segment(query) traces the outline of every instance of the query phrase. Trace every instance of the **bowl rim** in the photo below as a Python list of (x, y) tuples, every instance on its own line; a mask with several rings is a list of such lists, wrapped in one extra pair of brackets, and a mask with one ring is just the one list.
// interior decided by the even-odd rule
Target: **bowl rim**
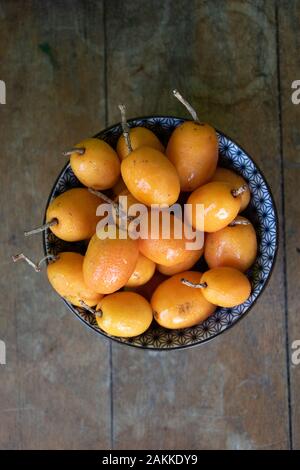
[[(216, 132), (232, 142), (239, 147), (243, 153), (247, 156), (255, 166), (263, 179), (271, 199), (275, 220), (276, 230), (276, 234), (274, 254), (272, 265), (264, 284), (261, 290), (256, 298), (249, 307), (245, 313), (239, 317), (225, 329), (218, 332), (213, 335), (198, 342), (171, 347), (149, 347), (119, 340), (117, 337), (107, 335), (99, 329), (97, 329), (83, 319), (77, 311), (76, 308), (60, 295), (56, 293), (57, 295), (80, 321), (97, 335), (101, 335), (107, 342), (112, 341), (118, 344), (132, 347), (141, 350), (160, 352), (176, 351), (198, 347), (212, 341), (220, 335), (229, 331), (239, 322), (247, 316), (263, 293), (265, 289), (268, 285), (276, 264), (280, 238), (279, 217), (273, 194), (269, 184), (259, 166), (243, 147), (236, 141), (223, 132), (216, 128), (214, 128)], [(166, 119), (175, 120), (183, 122), (188, 121), (192, 121), (192, 119), (184, 118), (176, 116), (157, 114), (159, 115), (150, 115), (137, 117), (128, 119), (127, 122), (131, 124), (137, 121), (147, 121), (151, 119)], [(43, 223), (46, 223), (46, 212), (52, 197), (53, 191), (65, 170), (70, 166), (69, 160), (59, 173), (52, 186), (44, 210)], [(101, 135), (121, 126), (120, 121), (103, 129), (93, 136), (93, 138), (100, 138)], [(43, 250), (45, 255), (47, 254), (46, 243), (46, 236), (47, 230), (43, 234)], [(47, 259), (47, 265), (49, 263)]]

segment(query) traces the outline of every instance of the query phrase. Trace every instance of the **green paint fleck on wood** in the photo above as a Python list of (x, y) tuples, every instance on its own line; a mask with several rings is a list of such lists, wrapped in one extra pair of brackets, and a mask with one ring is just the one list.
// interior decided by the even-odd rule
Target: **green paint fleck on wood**
[(48, 42), (44, 42), (40, 44), (39, 43), (39, 48), (43, 53), (47, 55), (53, 68), (59, 68), (59, 65), (51, 48), (51, 47)]

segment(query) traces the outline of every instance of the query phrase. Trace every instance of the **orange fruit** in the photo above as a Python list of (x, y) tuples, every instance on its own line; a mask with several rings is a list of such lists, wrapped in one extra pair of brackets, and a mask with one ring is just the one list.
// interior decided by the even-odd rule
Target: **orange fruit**
[(195, 190), (189, 197), (187, 202), (192, 205), (192, 218), (191, 222), (194, 228), (202, 231), (201, 220), (197, 217), (196, 208), (196, 204), (202, 204), (204, 207), (204, 232), (214, 232), (220, 230), (228, 225), (237, 215), (240, 209), (241, 203), (240, 196), (236, 197), (233, 196), (231, 187), (228, 183), (218, 182), (211, 182)]
[(245, 217), (239, 217), (237, 221), (243, 221), (248, 222), (248, 225), (236, 224), (238, 225), (228, 226), (216, 232), (207, 234), (205, 244), (204, 256), (209, 268), (224, 266), (236, 268), (243, 272), (247, 270), (254, 263), (257, 252), (257, 242), (256, 233), (252, 224)]
[(180, 181), (180, 186), (182, 191), (192, 191), (210, 180), (214, 173), (217, 165), (218, 157), (218, 140), (216, 132), (210, 125), (193, 121), (186, 121), (178, 126), (173, 132), (169, 140), (166, 151), (166, 155), (175, 167), (178, 173)]
[(159, 272), (155, 270), (154, 274), (148, 282), (142, 285), (135, 288), (125, 287), (124, 289), (136, 292), (146, 298), (149, 302), (155, 290), (158, 286), (160, 284), (165, 280), (167, 279), (167, 277)]
[(120, 238), (120, 232), (118, 231), (115, 239), (110, 238), (100, 239), (97, 234), (92, 237), (88, 246), (83, 265), (83, 273), (84, 279), (89, 288), (99, 293), (106, 294), (112, 293), (120, 289), (127, 283), (135, 268), (139, 254), (138, 247), (138, 242), (129, 238), (124, 239)]
[[(233, 189), (237, 189), (242, 186), (246, 184), (246, 182), (243, 177), (239, 175), (235, 172), (229, 169), (223, 168), (218, 166), (211, 180), (212, 182), (215, 181), (228, 183)], [(240, 197), (241, 199), (241, 207), (239, 212), (242, 212), (248, 205), (250, 201), (251, 196), (249, 186), (246, 191), (242, 193)]]
[[(164, 153), (164, 148), (158, 138), (150, 129), (143, 127), (134, 127), (129, 129), (129, 134), (132, 150), (135, 150), (145, 146), (153, 148), (163, 153)], [(123, 137), (123, 133), (119, 138), (117, 144), (117, 152), (120, 159), (121, 160), (125, 159), (129, 154), (129, 150), (128, 150), (124, 136)]]
[[(148, 216), (148, 233), (147, 238), (139, 238), (139, 249), (142, 254), (157, 264), (170, 267), (186, 261), (186, 259), (190, 257), (190, 253), (187, 247), (187, 243), (192, 242), (186, 238), (184, 232), (184, 226), (180, 220), (176, 218), (176, 225), (178, 223), (182, 234), (181, 238), (176, 238), (175, 221), (174, 215), (170, 214), (170, 233), (165, 235), (165, 239), (163, 236), (163, 222), (162, 213), (159, 214), (157, 236), (153, 237), (151, 231), (154, 223), (150, 213)], [(143, 222), (143, 217), (141, 220), (141, 225)]]
[(155, 320), (163, 327), (172, 329), (185, 328), (199, 324), (214, 312), (216, 307), (205, 298), (201, 289), (192, 289), (184, 285), (180, 280), (184, 277), (197, 283), (201, 275), (199, 272), (186, 271), (175, 275), (165, 281), (157, 287), (151, 299), (151, 304), (154, 314)]
[(209, 270), (202, 275), (200, 281), (201, 284), (206, 284), (205, 288), (201, 289), (207, 301), (208, 301), (222, 307), (233, 307), (243, 303), (243, 302), (247, 300), (251, 292), (251, 285), (247, 277), (237, 269), (229, 267), (217, 267)]
[(51, 226), (51, 230), (55, 235), (63, 240), (70, 242), (78, 241), (91, 238), (94, 234), (96, 230), (96, 226), (100, 219), (101, 218), (96, 216), (96, 211), (102, 200), (89, 192), (87, 188), (73, 188), (57, 196), (48, 206), (46, 214), (46, 222), (49, 222), (54, 219), (58, 220), (57, 225)]
[(105, 296), (99, 303), (96, 310), (101, 312), (102, 316), (95, 315), (99, 327), (107, 333), (114, 336), (121, 337), (133, 337), (141, 334), (149, 328), (153, 318), (152, 309), (148, 301), (138, 294), (133, 292), (119, 292)]
[(164, 154), (157, 150), (150, 147), (141, 147), (134, 151), (126, 158), (121, 162), (121, 171), (124, 182), (132, 195), (139, 201), (147, 205), (156, 204), (165, 204), (169, 206), (177, 201), (180, 191), (179, 177), (174, 167)]
[(78, 179), (85, 186), (98, 190), (104, 190), (110, 188), (116, 184), (120, 175), (120, 162), (117, 154), (109, 144), (102, 140), (95, 138), (90, 138), (80, 142), (79, 144), (75, 145), (75, 148), (84, 148), (85, 152), (81, 155), (75, 152), (71, 154), (70, 161), (71, 168)]
[(159, 264), (157, 266), (158, 271), (165, 275), (169, 276), (186, 271), (191, 269), (200, 258), (203, 254), (204, 248), (199, 249), (201, 250), (193, 250), (187, 251), (186, 256), (184, 260), (174, 265), (170, 266), (166, 266)]
[(102, 297), (102, 295), (95, 292), (88, 287), (84, 281), (82, 269), (84, 257), (80, 254), (72, 252), (61, 252), (57, 260), (48, 264), (47, 269), (47, 275), (50, 283), (56, 292), (74, 305), (81, 306), (80, 301), (85, 302), (88, 306), (92, 307), (98, 304)]
[(140, 253), (139, 254), (135, 268), (126, 285), (126, 286), (131, 287), (136, 287), (144, 284), (148, 282), (154, 274), (156, 266), (155, 263)]

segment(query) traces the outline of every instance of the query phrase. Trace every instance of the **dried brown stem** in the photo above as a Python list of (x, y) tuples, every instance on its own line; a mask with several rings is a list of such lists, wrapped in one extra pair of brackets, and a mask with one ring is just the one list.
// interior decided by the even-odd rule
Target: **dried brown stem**
[(119, 208), (119, 205), (105, 194), (103, 192), (96, 190), (92, 188), (88, 188), (88, 190), (90, 193), (95, 195), (103, 200), (109, 204), (111, 204), (116, 210), (116, 212)]
[(130, 130), (127, 122), (126, 113), (126, 108), (124, 104), (119, 104), (118, 107), (121, 113), (121, 123), (123, 134), (129, 153), (131, 153), (133, 149), (132, 148), (130, 137)]
[(50, 221), (39, 227), (29, 231), (25, 231), (24, 234), (25, 237), (31, 236), (31, 235), (42, 232), (53, 226), (58, 224), (58, 219), (56, 218), (54, 218), (50, 220)]
[(128, 216), (127, 214), (121, 207), (118, 203), (114, 201), (105, 194), (97, 190), (95, 190), (92, 188), (88, 188), (88, 189), (90, 193), (95, 195), (102, 199), (109, 204), (111, 204), (115, 210), (118, 217), (126, 218), (129, 221), (133, 220), (136, 217)]
[(79, 302), (82, 307), (90, 313), (101, 318), (103, 314), (101, 310), (96, 310), (93, 308), (87, 305), (84, 301), (80, 300)]
[(36, 272), (40, 272), (41, 270), (41, 265), (47, 260), (51, 261), (55, 261), (60, 257), (53, 255), (48, 255), (44, 257), (37, 263), (35, 263), (29, 258), (22, 253), (21, 253), (14, 256), (12, 256), (12, 260), (15, 262), (22, 260), (26, 261)]
[(248, 190), (248, 186), (249, 185), (245, 184), (240, 187), (236, 189), (233, 189), (231, 192), (231, 194), (234, 196), (232, 197), (237, 197), (239, 196)]
[(191, 115), (194, 121), (199, 122), (200, 122), (199, 117), (198, 119), (197, 113), (193, 107), (187, 102), (177, 89), (174, 89), (172, 92), (175, 97), (184, 105), (187, 110)]
[(181, 281), (183, 284), (189, 287), (196, 288), (205, 288), (207, 287), (207, 283), (206, 282), (202, 283), (194, 283), (184, 278), (182, 278)]
[(69, 149), (61, 153), (65, 157), (70, 156), (74, 153), (79, 154), (77, 155), (82, 155), (84, 154), (86, 150), (85, 147), (76, 147)]
[(248, 220), (244, 219), (242, 219), (238, 217), (239, 218), (234, 219), (229, 225), (231, 227), (238, 225), (250, 225), (250, 222)]

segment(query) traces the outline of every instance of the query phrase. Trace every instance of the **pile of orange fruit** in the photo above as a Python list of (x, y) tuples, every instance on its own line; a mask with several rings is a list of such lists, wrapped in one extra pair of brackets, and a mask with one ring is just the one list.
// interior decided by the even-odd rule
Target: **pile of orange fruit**
[[(213, 313), (217, 306), (232, 307), (244, 302), (251, 294), (251, 285), (245, 273), (256, 259), (257, 247), (256, 233), (251, 222), (239, 214), (248, 206), (251, 197), (249, 189), (243, 178), (231, 170), (218, 166), (218, 137), (214, 128), (198, 119), (197, 114), (178, 92), (174, 90), (174, 95), (190, 110), (193, 119), (182, 123), (173, 131), (165, 148), (155, 134), (146, 127), (128, 127), (125, 114), (125, 107), (121, 106), (123, 134), (119, 138), (115, 149), (103, 140), (91, 138), (82, 141), (66, 152), (73, 172), (84, 187), (70, 189), (56, 197), (48, 206), (45, 225), (59, 238), (68, 242), (89, 240), (85, 255), (73, 252), (63, 252), (49, 262), (47, 268), (48, 279), (55, 290), (73, 305), (85, 308), (95, 315), (99, 327), (108, 334), (121, 337), (133, 337), (146, 331), (154, 320), (163, 327), (173, 329), (189, 327), (200, 323)], [(169, 206), (182, 199), (193, 207), (198, 204), (204, 204), (204, 247), (194, 250), (187, 249), (186, 238), (177, 239), (171, 226), (170, 237), (153, 239), (150, 235), (143, 239), (124, 238), (117, 229), (116, 238), (100, 238), (95, 230), (101, 217), (96, 214), (98, 206), (108, 201), (121, 210), (119, 196), (127, 196), (128, 207), (137, 202), (149, 207), (153, 204)], [(203, 273), (192, 269), (203, 255), (209, 269)], [(190, 221), (194, 229), (203, 230), (194, 210)]]

